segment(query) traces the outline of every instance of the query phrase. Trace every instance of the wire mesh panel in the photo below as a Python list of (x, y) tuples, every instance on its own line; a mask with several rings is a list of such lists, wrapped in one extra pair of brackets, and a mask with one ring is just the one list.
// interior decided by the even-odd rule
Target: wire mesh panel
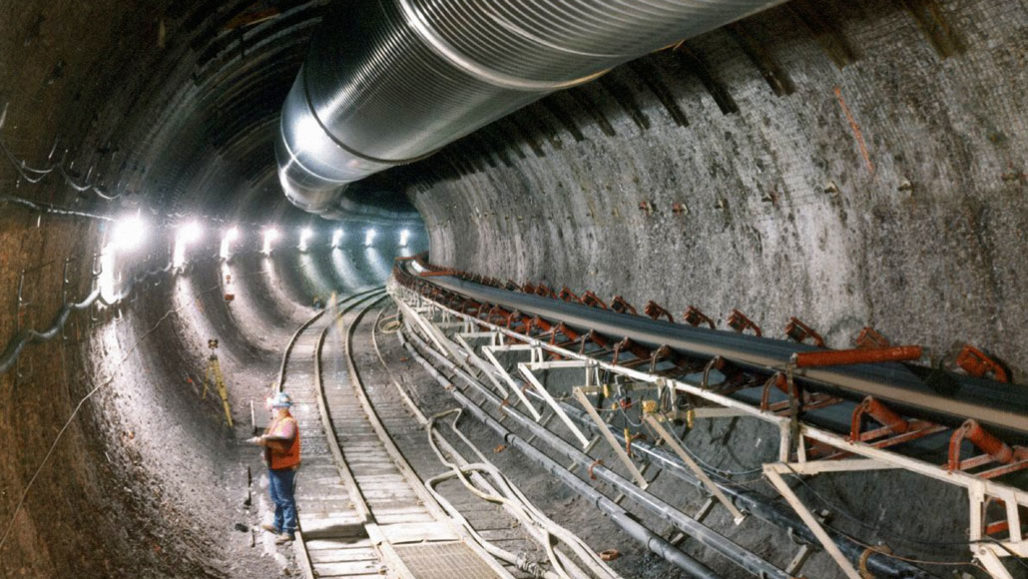
[(452, 579), (457, 576), (466, 579), (490, 579), (496, 577), (496, 573), (478, 555), (462, 542), (453, 542), (439, 543), (433, 543), (410, 545), (399, 545), (394, 547), (396, 552), (413, 575), (419, 579)]

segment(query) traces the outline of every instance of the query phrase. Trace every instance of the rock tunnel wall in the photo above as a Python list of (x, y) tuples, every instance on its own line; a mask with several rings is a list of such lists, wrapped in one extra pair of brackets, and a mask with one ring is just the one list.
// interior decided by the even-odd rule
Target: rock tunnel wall
[[(424, 248), (424, 235), (415, 236), (410, 248), (366, 248), (355, 240), (337, 251), (320, 248), (304, 254), (288, 247), (268, 258), (248, 249), (227, 262), (212, 257), (218, 245), (204, 249), (182, 273), (158, 273), (137, 283), (128, 298), (114, 309), (95, 306), (71, 316), (62, 337), (26, 347), (15, 369), (0, 376), (0, 433), (8, 450), (0, 466), (0, 556), (0, 577), (85, 576), (222, 576), (230, 564), (223, 547), (246, 488), (225, 483), (240, 473), (226, 473), (239, 464), (237, 440), (250, 435), (249, 402), (262, 399), (276, 376), (281, 348), (293, 330), (316, 311), (312, 306), (315, 296), (327, 300), (333, 289), (355, 290), (381, 283), (396, 250), (417, 251)], [(43, 215), (7, 207), (0, 217), (0, 240), (8, 250), (2, 252), (5, 285), (27, 268), (19, 316), (0, 318), (0, 332), (5, 342), (19, 328), (47, 328), (61, 302), (63, 288), (70, 301), (90, 293), (90, 256), (103, 237), (95, 223)], [(235, 429), (228, 429), (217, 393), (201, 394), (208, 359), (207, 339), (218, 338), (222, 371), (228, 379)], [(156, 250), (148, 261), (140, 254), (123, 276), (163, 263), (167, 256)], [(62, 286), (63, 258), (72, 256), (68, 288)], [(154, 239), (153, 247), (168, 246)]]
[(638, 308), (652, 298), (676, 315), (693, 304), (722, 324), (734, 307), (744, 312), (770, 335), (781, 336), (789, 316), (796, 316), (822, 333), (831, 347), (847, 347), (864, 325), (871, 325), (894, 342), (925, 344), (934, 356), (952, 358), (965, 341), (988, 349), (1008, 363), (1021, 383), (1028, 368), (1028, 316), (1023, 299), (1028, 218), (1024, 178), (1026, 141), (1024, 4), (1020, 2), (861, 2), (790, 3), (615, 70), (606, 79), (549, 98), (444, 151), (430, 168), (436, 173), (410, 193), (429, 227), (433, 261), (486, 275), (596, 292), (605, 299), (620, 293)]
[[(1025, 7), (1022, 1), (797, 1), (624, 67), (596, 83), (548, 98), (425, 161), (410, 195), (430, 227), (432, 260), (489, 275), (624, 296), (638, 307), (654, 298), (677, 315), (691, 303), (720, 320), (737, 307), (774, 335), (793, 314), (822, 331), (832, 346), (845, 346), (860, 327), (870, 323), (895, 341), (923, 343), (945, 355), (965, 340), (989, 349), (1011, 364), (1020, 383), (1028, 366), (1028, 316), (1024, 309), (1026, 202)], [(0, 548), (0, 576), (216, 575), (213, 530), (195, 526), (198, 493), (214, 512), (224, 507), (218, 464), (234, 452), (216, 400), (197, 401), (209, 337), (219, 337), (225, 373), (248, 375), (231, 400), (240, 409), (273, 380), (280, 345), (329, 284), (356, 291), (388, 273), (388, 256), (372, 265), (357, 244), (329, 255), (282, 254), (273, 262), (245, 253), (226, 265), (209, 260), (182, 277), (166, 279), (116, 310), (75, 314), (61, 339), (28, 348), (15, 371), (0, 375), (0, 440), (6, 441), (0, 472), (0, 533), (15, 522)], [(246, 108), (254, 102), (244, 91), (218, 99), (216, 66), (192, 76), (199, 48), (189, 45), (195, 31), (217, 29), (199, 3), (0, 2), (0, 107), (9, 102), (2, 139), (29, 162), (46, 159), (56, 136), (80, 174), (92, 164), (105, 170), (130, 193), (110, 205), (71, 190), (56, 177), (29, 187), (0, 159), (0, 193), (110, 214), (148, 204), (169, 214), (201, 209), (213, 214), (284, 217), (274, 186), (269, 124), (235, 125), (228, 104)], [(73, 297), (88, 294), (90, 255), (101, 243), (101, 226), (93, 220), (41, 215), (4, 202), (0, 214), (0, 340), (24, 326), (46, 327), (64, 289)], [(273, 74), (247, 70), (283, 94), (303, 55), (303, 36), (295, 34)], [(21, 495), (81, 399), (99, 386), (61, 437), (15, 516)], [(224, 137), (240, 125), (266, 136), (233, 144)], [(26, 307), (14, 307), (22, 270), (26, 270)], [(62, 287), (61, 265), (70, 256), (69, 286)], [(258, 93), (260, 104), (276, 102), (275, 93)]]

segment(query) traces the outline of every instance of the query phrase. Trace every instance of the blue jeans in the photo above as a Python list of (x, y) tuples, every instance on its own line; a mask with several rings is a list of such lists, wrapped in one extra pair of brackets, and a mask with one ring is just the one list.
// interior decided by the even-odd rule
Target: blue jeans
[(276, 470), (268, 469), (270, 482), (269, 487), (271, 499), (275, 505), (274, 522), (274, 527), (283, 533), (291, 535), (295, 533), (297, 520), (294, 492), (294, 484), (296, 471), (292, 469), (280, 469)]

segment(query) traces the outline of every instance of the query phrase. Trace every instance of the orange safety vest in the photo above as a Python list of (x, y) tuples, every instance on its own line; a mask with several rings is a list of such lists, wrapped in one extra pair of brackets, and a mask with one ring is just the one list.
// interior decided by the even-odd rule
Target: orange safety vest
[(279, 450), (269, 446), (266, 450), (267, 454), (266, 456), (268, 465), (272, 470), (284, 469), (297, 467), (301, 462), (300, 457), (301, 445), (299, 428), (294, 417), (287, 412), (285, 416), (274, 421), (266, 430), (266, 435), (275, 436), (280, 426), (287, 421), (291, 421), (296, 425), (295, 430), (295, 435), (288, 447), (284, 450)]

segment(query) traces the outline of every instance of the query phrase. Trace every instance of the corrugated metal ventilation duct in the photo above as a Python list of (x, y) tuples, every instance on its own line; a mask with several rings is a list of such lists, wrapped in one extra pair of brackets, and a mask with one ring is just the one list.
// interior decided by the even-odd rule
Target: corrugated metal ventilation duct
[(308, 211), (321, 214), (335, 209), (342, 188), (373, 173), (425, 157), (441, 147), (552, 92), (593, 80), (614, 66), (782, 2), (776, 0), (371, 0), (363, 2), (339, 2), (327, 15), (285, 103), (276, 147), (280, 180), (288, 200)]

